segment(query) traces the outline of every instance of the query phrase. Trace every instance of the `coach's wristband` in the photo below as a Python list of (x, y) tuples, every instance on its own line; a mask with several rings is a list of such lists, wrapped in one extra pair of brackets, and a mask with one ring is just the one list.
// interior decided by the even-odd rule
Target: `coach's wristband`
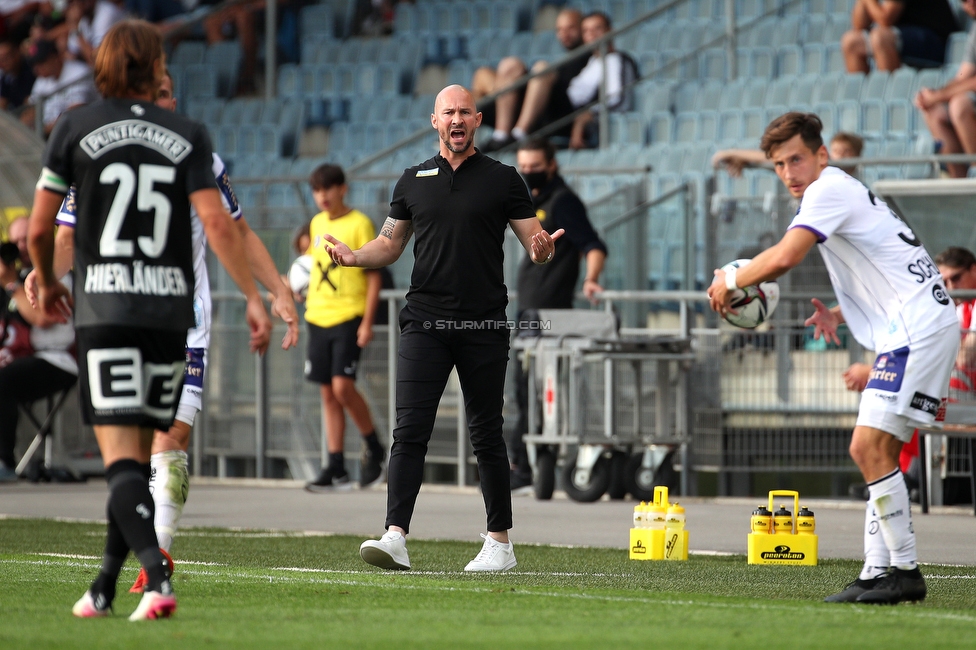
[(736, 276), (737, 268), (733, 267), (726, 270), (725, 281), (726, 287), (729, 291), (733, 291), (739, 289), (739, 288), (736, 282)]

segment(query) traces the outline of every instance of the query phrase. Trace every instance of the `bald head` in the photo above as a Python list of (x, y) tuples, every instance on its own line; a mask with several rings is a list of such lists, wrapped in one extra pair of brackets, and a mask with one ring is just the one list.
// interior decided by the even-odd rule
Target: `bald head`
[(29, 257), (27, 244), (28, 234), (28, 219), (25, 217), (18, 217), (8, 224), (8, 237), (10, 242), (16, 244), (20, 252), (21, 259), (25, 264), (29, 264)]
[(466, 103), (473, 107), (476, 105), (473, 94), (466, 88), (458, 83), (444, 88), (435, 96), (434, 111), (436, 114), (444, 102), (457, 103)]
[(561, 10), (556, 18), (555, 33), (557, 38), (566, 50), (571, 50), (579, 47), (582, 43), (582, 13), (577, 9), (570, 8)]
[(473, 94), (461, 85), (451, 85), (443, 89), (435, 98), (434, 111), (431, 117), (433, 127), (437, 130), (441, 143), (441, 153), (445, 158), (453, 154), (461, 154), (468, 155), (474, 152), (473, 144), (475, 132), (480, 125), (482, 116), (477, 110)]

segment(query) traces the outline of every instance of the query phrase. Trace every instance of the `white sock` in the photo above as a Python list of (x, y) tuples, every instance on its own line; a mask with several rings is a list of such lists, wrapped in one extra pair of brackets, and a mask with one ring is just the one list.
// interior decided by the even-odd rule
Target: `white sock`
[(498, 141), (502, 141), (506, 140), (509, 136), (509, 132), (504, 131), (496, 128), (493, 132), (492, 139)]
[(917, 568), (917, 558), (916, 541), (911, 518), (909, 494), (901, 471), (897, 469), (869, 485), (870, 504), (877, 513), (882, 536), (890, 554), (891, 565), (900, 569), (909, 570)]
[(864, 546), (865, 562), (859, 577), (862, 581), (876, 578), (886, 573), (890, 563), (890, 555), (880, 528), (880, 523), (876, 512), (871, 501), (866, 503), (866, 514), (864, 534)]
[(151, 471), (150, 488), (155, 504), (155, 516), (154, 523), (160, 547), (169, 552), (188, 494), (189, 482), (186, 452), (171, 450), (151, 455)]
[(526, 137), (526, 132), (520, 128), (514, 127), (511, 133), (512, 137), (516, 140), (520, 140)]

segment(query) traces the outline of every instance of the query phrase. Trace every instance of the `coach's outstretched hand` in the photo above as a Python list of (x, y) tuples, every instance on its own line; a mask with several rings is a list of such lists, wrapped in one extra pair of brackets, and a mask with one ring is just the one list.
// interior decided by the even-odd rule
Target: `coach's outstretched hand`
[(804, 326), (815, 325), (814, 338), (817, 341), (822, 335), (828, 343), (841, 344), (840, 340), (836, 333), (837, 329), (844, 321), (839, 308), (829, 309), (819, 299), (813, 298), (811, 301), (816, 310), (814, 314), (805, 321)]
[(329, 234), (324, 234), (324, 239), (333, 245), (326, 245), (326, 249), (332, 260), (339, 266), (356, 266), (356, 257), (354, 253), (348, 246)]

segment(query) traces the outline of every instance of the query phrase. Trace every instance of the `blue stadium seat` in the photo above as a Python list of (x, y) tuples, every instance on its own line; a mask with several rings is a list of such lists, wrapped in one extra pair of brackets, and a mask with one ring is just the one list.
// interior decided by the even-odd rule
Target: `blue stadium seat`
[(749, 140), (749, 149), (758, 146), (758, 141), (764, 131), (767, 124), (763, 111), (759, 108), (743, 109), (743, 138)]
[(740, 61), (743, 53), (748, 64), (746, 68), (750, 77), (755, 77), (768, 80), (773, 78), (776, 73), (776, 55), (775, 50), (770, 47), (757, 46), (744, 52), (740, 49)]
[(301, 36), (303, 40), (307, 37), (314, 34), (321, 34), (330, 37), (335, 37), (335, 16), (331, 4), (325, 3), (320, 3), (303, 7), (301, 11), (301, 17), (299, 22)]
[(965, 52), (965, 47), (968, 36), (967, 32), (956, 32), (951, 34), (947, 42), (945, 58), (945, 63), (958, 63), (962, 62)]
[(805, 28), (803, 32), (803, 44), (823, 44), (824, 40), (824, 34), (826, 30), (826, 15), (818, 15), (811, 12), (806, 17), (805, 24)]
[(835, 101), (839, 102), (848, 101), (856, 101), (860, 99), (860, 91), (865, 79), (865, 75), (861, 73), (849, 73), (842, 76), (838, 85), (837, 93)]
[(912, 138), (915, 134), (915, 127), (917, 111), (909, 99), (892, 99), (887, 104), (887, 134), (891, 136), (905, 138)]
[(740, 105), (744, 108), (751, 108), (762, 107), (765, 102), (766, 89), (769, 83), (766, 79), (760, 78), (748, 79), (743, 90), (742, 97)]
[(803, 51), (799, 45), (794, 44), (780, 46), (777, 56), (777, 73), (779, 76), (790, 75), (797, 75), (801, 73), (803, 69)]
[(628, 112), (626, 113), (613, 113), (608, 116), (609, 120), (609, 142), (614, 145), (621, 145), (634, 144), (643, 145), (646, 139), (644, 123), (639, 113), (633, 112)]
[(674, 112), (678, 114), (695, 110), (697, 107), (698, 93), (700, 89), (700, 84), (696, 81), (687, 81), (676, 88), (673, 95)]
[(222, 126), (239, 126), (242, 122), (242, 116), (244, 112), (245, 104), (245, 100), (241, 99), (231, 99), (226, 104), (221, 115), (220, 122)]
[(810, 105), (814, 103), (814, 92), (817, 86), (818, 79), (818, 75), (804, 75), (797, 78), (794, 83), (789, 96), (788, 102), (790, 106), (803, 105)]
[(731, 147), (733, 143), (743, 138), (744, 136), (743, 118), (742, 111), (737, 109), (723, 110), (719, 115), (717, 140), (720, 146), (724, 148)]
[(825, 140), (829, 139), (833, 134), (840, 130), (837, 126), (836, 112), (835, 103), (820, 103), (814, 105), (813, 112), (819, 116), (823, 125), (823, 135)]
[(860, 131), (855, 132), (866, 138), (880, 139), (887, 131), (887, 107), (884, 100), (874, 98), (865, 100), (861, 102), (861, 118)]
[(674, 121), (674, 142), (687, 143), (694, 142), (697, 137), (697, 125), (698, 113), (694, 111), (689, 111), (676, 114)]
[(183, 97), (194, 98), (214, 98), (218, 96), (218, 79), (216, 71), (206, 64), (191, 64), (184, 69), (182, 80), (177, 86), (182, 89)]
[(242, 56), (241, 44), (236, 41), (222, 41), (210, 45), (205, 53), (204, 64), (210, 67), (216, 71), (218, 83), (218, 91), (221, 96), (230, 97), (235, 93), (237, 84)]
[(168, 59), (168, 64), (183, 67), (190, 65), (204, 63), (204, 59), (207, 48), (206, 43), (201, 41), (182, 41), (176, 47), (171, 58)]
[(746, 82), (742, 76), (724, 85), (723, 90), (718, 107), (719, 110), (733, 109), (738, 109), (742, 106), (741, 102)]
[(861, 133), (863, 128), (861, 122), (860, 102), (853, 100), (845, 100), (837, 103), (836, 108), (836, 127), (838, 131), (843, 131), (853, 133)]
[(718, 48), (711, 48), (701, 53), (700, 58), (700, 69), (699, 76), (703, 79), (726, 80), (728, 77), (728, 56), (725, 50)]
[(720, 107), (723, 93), (726, 86), (722, 83), (715, 80), (706, 80), (700, 85), (696, 98), (694, 107), (699, 110), (718, 110)]
[(914, 96), (913, 92), (916, 80), (916, 70), (906, 65), (891, 73), (884, 92), (884, 99), (888, 101), (902, 99), (912, 100)]
[(883, 99), (885, 96), (885, 87), (890, 76), (889, 72), (877, 70), (866, 76), (862, 84), (860, 98), (863, 101), (870, 99)]
[(717, 139), (718, 133), (718, 115), (715, 111), (709, 110), (700, 110), (698, 114), (695, 127), (695, 142), (713, 142)]
[(223, 157), (232, 158), (238, 154), (238, 129), (234, 126), (221, 126), (216, 131), (215, 143), (216, 151)]
[(649, 143), (669, 143), (673, 141), (674, 123), (674, 118), (671, 112), (654, 112), (649, 118), (648, 125)]
[(297, 64), (287, 63), (278, 68), (277, 83), (277, 97), (297, 97), (302, 95), (302, 77), (300, 68)]
[(764, 98), (764, 104), (769, 105), (788, 105), (794, 82), (794, 77), (781, 77), (771, 81), (768, 85)]
[(772, 41), (768, 44), (775, 48), (782, 48), (789, 45), (798, 45), (801, 41), (801, 19), (797, 16), (788, 16), (776, 21), (776, 30), (774, 31)]
[(846, 72), (846, 67), (842, 51), (839, 42), (825, 44), (825, 56), (824, 54), (825, 70), (827, 73)]
[(803, 53), (801, 71), (802, 74), (825, 74), (827, 69), (826, 62), (826, 49), (822, 43), (808, 43), (803, 46)]

